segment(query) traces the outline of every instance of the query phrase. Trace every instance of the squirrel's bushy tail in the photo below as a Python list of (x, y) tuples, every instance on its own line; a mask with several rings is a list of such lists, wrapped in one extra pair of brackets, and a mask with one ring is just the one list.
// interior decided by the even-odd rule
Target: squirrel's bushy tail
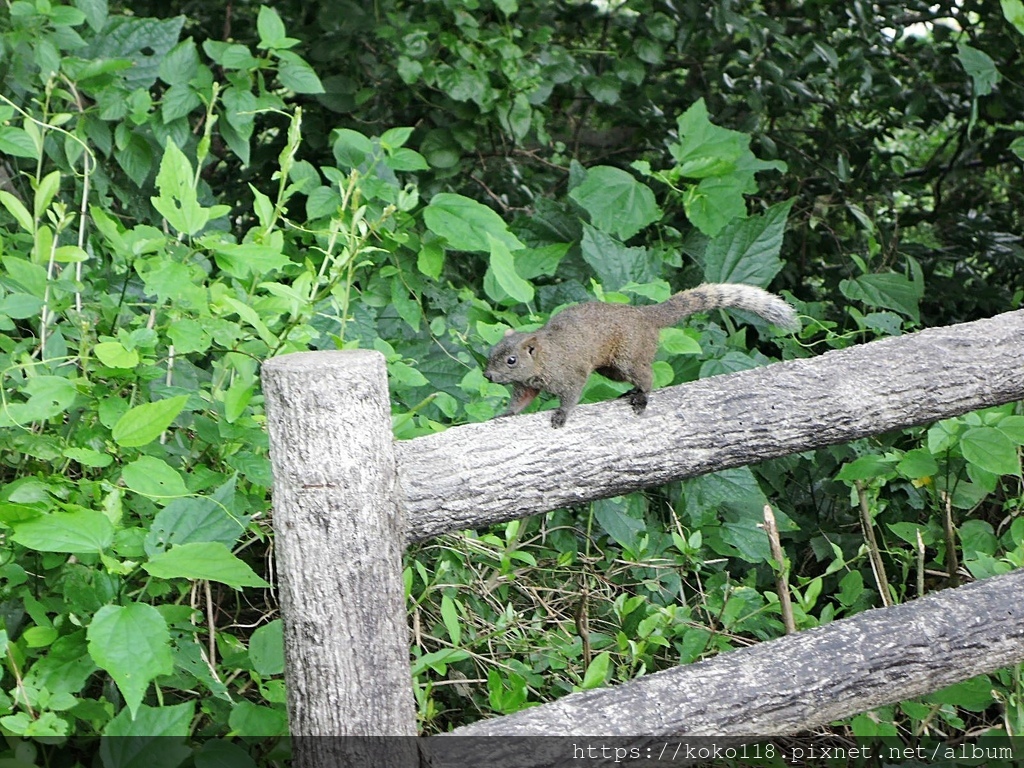
[(800, 329), (800, 322), (794, 308), (778, 296), (755, 286), (743, 284), (709, 283), (677, 293), (664, 302), (654, 305), (645, 306), (641, 308), (659, 327), (670, 327), (689, 315), (721, 308), (731, 308), (744, 310), (754, 313), (773, 325), (788, 330)]

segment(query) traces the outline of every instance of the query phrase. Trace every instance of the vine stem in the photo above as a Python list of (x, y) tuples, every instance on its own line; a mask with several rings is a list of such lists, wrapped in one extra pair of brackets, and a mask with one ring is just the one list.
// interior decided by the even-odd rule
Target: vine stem
[(867, 495), (862, 481), (856, 481), (856, 489), (858, 497), (862, 529), (868, 546), (870, 561), (883, 606), (888, 607), (892, 605), (892, 600), (886, 575), (874, 531), (873, 523), (868, 504)]
[(772, 557), (777, 563), (776, 582), (781, 612), (787, 634), (796, 633), (796, 626), (788, 582), (789, 568), (781, 544), (780, 537), (773, 511), (770, 505), (766, 504), (763, 509), (764, 523), (764, 528), (767, 535)]

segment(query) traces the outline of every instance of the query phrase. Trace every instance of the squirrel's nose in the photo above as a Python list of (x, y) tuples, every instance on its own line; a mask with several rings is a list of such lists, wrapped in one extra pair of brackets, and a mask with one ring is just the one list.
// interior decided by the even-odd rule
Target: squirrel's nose
[(493, 384), (493, 374), (489, 371), (485, 371), (483, 375), (487, 380), (492, 382)]

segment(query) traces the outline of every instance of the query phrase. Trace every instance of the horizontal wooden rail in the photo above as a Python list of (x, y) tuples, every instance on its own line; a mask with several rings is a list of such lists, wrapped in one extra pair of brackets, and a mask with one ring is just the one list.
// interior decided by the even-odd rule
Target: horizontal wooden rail
[[(487, 764), (507, 768), (540, 768), (570, 764), (566, 743), (549, 745), (507, 738), (513, 736), (627, 737), (616, 742), (620, 747), (630, 745), (646, 756), (648, 746), (681, 737), (716, 736), (725, 744), (805, 731), (875, 707), (926, 694), (983, 673), (1024, 661), (1024, 569), (955, 589), (948, 589), (890, 608), (871, 610), (846, 619), (628, 682), (619, 686), (572, 694), (555, 702), (455, 729), (450, 735), (432, 737), (420, 748), (431, 754), (432, 766)], [(498, 737), (458, 744), (459, 736)], [(481, 752), (482, 763), (473, 760), (474, 749)]]
[(396, 458), (410, 541), (514, 519), (714, 471), (942, 419), (987, 406), (1024, 399), (1024, 309), (983, 320), (911, 334), (656, 391), (644, 415), (638, 419), (624, 400), (579, 407), (563, 429), (552, 429), (547, 413), (521, 416), (452, 428), (445, 432), (396, 443)]
[[(313, 768), (375, 764), (385, 768), (417, 764), (421, 743), (401, 738), (383, 749), (358, 740), (331, 740), (322, 736), (372, 737), (415, 733), (401, 571), (403, 543), (455, 530), (486, 525), (713, 471), (840, 442), (1024, 398), (1024, 310), (981, 321), (937, 329), (657, 391), (641, 419), (622, 401), (577, 408), (565, 429), (553, 430), (546, 415), (523, 416), (454, 428), (443, 433), (397, 443), (392, 439), (384, 357), (373, 351), (301, 353), (267, 361), (262, 370), (274, 473), (274, 527), (285, 638), (290, 717), (297, 764)], [(922, 693), (1024, 659), (1024, 570), (883, 611), (876, 611), (609, 689), (575, 694), (548, 705), (456, 730), (459, 734), (485, 736), (528, 734), (633, 736), (638, 744), (671, 735), (765, 736), (792, 732)], [(477, 765), (558, 765), (492, 742)]]

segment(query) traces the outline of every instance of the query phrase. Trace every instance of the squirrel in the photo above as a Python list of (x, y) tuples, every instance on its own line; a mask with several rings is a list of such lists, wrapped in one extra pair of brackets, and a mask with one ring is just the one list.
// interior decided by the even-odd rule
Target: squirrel
[(800, 322), (793, 307), (780, 297), (755, 286), (740, 284), (708, 283), (677, 293), (662, 303), (644, 306), (591, 302), (570, 306), (552, 317), (543, 328), (529, 332), (507, 331), (504, 338), (491, 350), (484, 375), (490, 382), (513, 385), (513, 393), (505, 417), (519, 413), (542, 391), (550, 392), (561, 400), (551, 419), (552, 428), (561, 428), (577, 404), (590, 373), (596, 371), (612, 380), (630, 382), (635, 387), (626, 395), (637, 416), (645, 410), (653, 381), (652, 365), (659, 343), (659, 329), (674, 325), (688, 315), (720, 308), (735, 308), (749, 311), (778, 327), (792, 331), (800, 329)]

